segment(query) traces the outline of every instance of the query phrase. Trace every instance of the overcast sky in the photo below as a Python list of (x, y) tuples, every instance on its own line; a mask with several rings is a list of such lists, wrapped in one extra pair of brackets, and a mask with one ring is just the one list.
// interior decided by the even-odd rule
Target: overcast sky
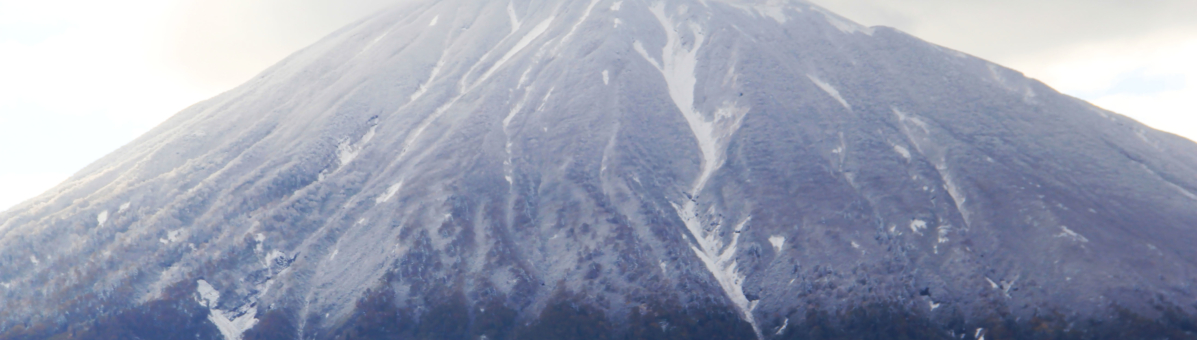
[[(90, 163), (133, 139), (185, 107), (234, 87), (294, 51), (356, 19), (400, 0), (0, 0), (0, 211), (44, 191)], [(1197, 140), (1197, 44), (1197, 0), (815, 0), (824, 7), (863, 24), (892, 26), (935, 43), (1015, 68), (1060, 90), (1159, 128)]]

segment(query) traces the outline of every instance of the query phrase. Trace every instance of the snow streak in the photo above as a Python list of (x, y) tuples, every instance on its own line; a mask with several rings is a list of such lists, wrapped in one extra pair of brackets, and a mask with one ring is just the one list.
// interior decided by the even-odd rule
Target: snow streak
[[(546, 32), (556, 17), (552, 15), (532, 29), (497, 61), (481, 76), (472, 82), (468, 82), (469, 77), (484, 63), (495, 50), (494, 47), (482, 56), (463, 76), (459, 81), (459, 93), (445, 104), (437, 108), (432, 115), (424, 119), (404, 141), (399, 157), (401, 158), (409, 152), (411, 147), (422, 135), (425, 130), (463, 97), (485, 81), (505, 64), (508, 60)], [(512, 32), (500, 41), (500, 45), (517, 33), (522, 24), (517, 18), (513, 7), (509, 3), (508, 10), (512, 25)]]
[[(664, 3), (658, 3), (649, 9), (663, 27), (666, 34), (666, 42), (662, 50), (660, 62), (651, 57), (639, 41), (633, 42), (634, 49), (664, 76), (670, 97), (686, 120), (698, 143), (703, 158), (701, 172), (690, 191), (691, 197), (680, 205), (674, 204), (675, 209), (694, 240), (691, 248), (714, 276), (730, 300), (734, 303), (744, 319), (751, 324), (759, 339), (762, 333), (754, 320), (752, 312), (756, 305), (755, 301), (749, 301), (742, 291), (744, 276), (738, 272), (735, 256), (740, 233), (752, 217), (746, 218), (735, 227), (735, 232), (730, 243), (723, 244), (722, 223), (717, 223), (715, 229), (708, 230), (703, 226), (708, 225), (699, 210), (696, 196), (702, 192), (711, 176), (721, 163), (730, 137), (739, 128), (741, 120), (748, 110), (739, 108), (728, 102), (710, 118), (697, 110), (694, 102), (698, 53), (706, 38), (701, 26), (693, 22), (675, 23), (666, 15)], [(679, 26), (688, 26), (694, 42), (687, 44), (679, 34)], [(713, 206), (707, 216), (716, 216)]]
[(947, 163), (945, 152), (934, 149), (928, 124), (918, 117), (904, 113), (895, 107), (891, 107), (893, 113), (898, 117), (902, 131), (920, 154), (934, 165), (942, 180), (946, 190), (965, 222), (965, 231), (972, 226), (971, 212), (964, 207), (967, 200), (962, 189), (958, 185)]
[(829, 84), (812, 75), (806, 75), (812, 82), (831, 96), (835, 99), (844, 107), (850, 111), (853, 109), (840, 94), (838, 90)]
[(202, 297), (201, 305), (209, 309), (210, 313), (208, 318), (218, 329), (225, 340), (241, 340), (243, 333), (247, 331), (256, 325), (258, 321), (255, 317), (257, 308), (247, 308), (243, 311), (226, 311), (217, 309), (217, 302), (220, 297), (220, 293), (206, 281), (201, 279), (197, 281), (197, 293)]

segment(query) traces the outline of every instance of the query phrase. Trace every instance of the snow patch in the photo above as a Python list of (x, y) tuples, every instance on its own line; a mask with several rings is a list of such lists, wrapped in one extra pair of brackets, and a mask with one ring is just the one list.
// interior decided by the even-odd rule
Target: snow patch
[(1000, 285), (1003, 292), (1006, 298), (1010, 298), (1010, 292), (1016, 282), (1017, 282), (1021, 275), (1020, 274), (1015, 276), (1013, 280), (1008, 282), (1003, 280)]
[(516, 89), (522, 89), (527, 83), (529, 79), (529, 74), (532, 70), (532, 66), (525, 69), (525, 70), (521, 75), (518, 82)]
[(35, 255), (31, 255), (30, 258), (31, 263), (34, 265), (38, 265), (41, 263)]
[(946, 225), (937, 227), (937, 243), (933, 247), (933, 253), (939, 255), (939, 245), (945, 243), (949, 241), (948, 235), (950, 231), (951, 227)]
[(616, 1), (610, 8), (611, 11), (619, 11), (621, 8), (623, 2), (622, 0), (620, 1)]
[(567, 42), (574, 34), (581, 24), (585, 22), (591, 14), (593, 9), (601, 0), (592, 0), (586, 9), (579, 21), (574, 24), (565, 36), (561, 39), (559, 43), (558, 48)]
[(545, 108), (555, 89), (555, 87), (551, 87), (544, 97), (542, 99), (541, 104), (537, 107), (536, 111), (540, 112), (544, 111)]
[(788, 318), (785, 318), (783, 325), (779, 328), (775, 334), (776, 335), (781, 335), (785, 331), (788, 326)]
[(910, 223), (910, 228), (915, 234), (922, 235), (922, 230), (924, 230), (928, 227), (926, 221), (915, 219)]
[[(708, 233), (691, 229), (692, 234), (697, 242), (691, 245), (692, 249), (707, 268), (713, 275), (730, 299), (737, 307), (745, 320), (751, 324), (756, 332), (760, 333), (759, 329), (754, 320), (752, 313), (756, 306), (755, 301), (749, 301), (743, 293), (743, 281), (746, 276), (738, 271), (735, 258), (740, 233), (752, 217), (749, 217), (735, 227), (731, 242), (724, 247), (719, 229)], [(702, 228), (696, 213), (692, 215), (679, 212), (688, 228), (694, 227)], [(674, 205), (675, 209), (681, 212), (692, 212), (693, 202), (688, 200), (687, 207), (691, 207), (689, 211), (685, 208)], [(699, 235), (704, 235), (700, 239)]]
[(201, 279), (197, 281), (197, 291), (200, 295), (202, 300), (200, 304), (210, 310), (208, 318), (218, 329), (225, 340), (240, 340), (245, 332), (254, 327), (258, 321), (255, 317), (257, 309), (251, 305), (243, 310), (225, 311), (216, 308), (220, 295), (218, 291), (206, 281)]
[(127, 210), (131, 206), (131, 202), (127, 202), (119, 206), (118, 213), (122, 213)]
[(602, 77), (604, 84), (605, 85), (609, 85), (609, 74), (608, 70), (604, 70), (603, 72), (602, 70)]
[(1077, 233), (1065, 226), (1060, 226), (1062, 232), (1054, 237), (1060, 238), (1062, 237), (1070, 239), (1076, 242), (1087, 243), (1090, 241), (1082, 235)]
[(953, 200), (966, 223), (971, 225), (971, 213), (966, 209), (964, 205), (967, 201), (967, 197), (965, 197), (963, 192), (956, 184), (944, 161), (942, 159), (936, 168), (940, 173), (946, 189)]
[(517, 14), (513, 6), (513, 2), (509, 2), (507, 9), (507, 13), (509, 17), (511, 28), (512, 34), (519, 29), (521, 25), (521, 23), (518, 18)]
[[(503, 129), (506, 139), (505, 150), (508, 158), (504, 161), (505, 170), (504, 178), (509, 184), (513, 184), (513, 172), (514, 170), (512, 166), (513, 161), (512, 150), (513, 144), (511, 140), (511, 133), (508, 128), (508, 127), (513, 119), (525, 106), (529, 96), (532, 91), (530, 86), (524, 93), (522, 97), (512, 108), (502, 122)], [(521, 83), (524, 81), (521, 78)]]
[(103, 227), (103, 226), (108, 219), (109, 214), (110, 213), (106, 210), (102, 212), (97, 216), (98, 226), (99, 227)]
[[(730, 243), (724, 244), (722, 223), (713, 223), (718, 226), (709, 231), (706, 226), (711, 225), (702, 216), (716, 216), (712, 213), (700, 213), (695, 196), (701, 193), (711, 175), (721, 163), (728, 142), (739, 126), (748, 109), (739, 107), (731, 102), (725, 102), (710, 119), (696, 110), (694, 100), (696, 80), (697, 55), (705, 41), (705, 35), (700, 26), (691, 22), (675, 23), (665, 14), (665, 3), (657, 3), (649, 9), (662, 26), (666, 34), (666, 40), (662, 49), (660, 62), (650, 56), (639, 40), (634, 41), (633, 47), (640, 55), (662, 74), (671, 99), (682, 114), (694, 134), (703, 157), (700, 174), (690, 190), (691, 196), (680, 205), (673, 203), (674, 207), (693, 239), (691, 248), (712, 274), (746, 321), (752, 326), (759, 339), (762, 335), (752, 313), (756, 306), (756, 301), (749, 301), (742, 289), (744, 275), (739, 273), (735, 257), (740, 233), (751, 218), (747, 217), (736, 226)], [(693, 39), (686, 43), (679, 34), (681, 27), (688, 27)]]
[(1002, 280), (1000, 283), (996, 282), (989, 278), (985, 277), (986, 281), (990, 284), (991, 288), (1002, 291), (1006, 298), (1010, 298), (1010, 292), (1014, 285), (1019, 279), (1022, 275), (1016, 275), (1013, 280), (1009, 281)]
[[(517, 44), (502, 57), (469, 88), (472, 89), (487, 79), (500, 68), (517, 53), (521, 51), (536, 39), (546, 32), (555, 18), (555, 15), (543, 21), (526, 34)], [(463, 92), (470, 92), (468, 90)]]
[(840, 103), (844, 107), (849, 110), (852, 110), (852, 107), (843, 99), (838, 90), (829, 84), (821, 80), (813, 75), (807, 74), (807, 77), (816, 85), (821, 89), (830, 95)]
[(784, 244), (785, 240), (785, 237), (781, 236), (772, 236), (768, 239), (771, 244), (772, 244), (776, 251), (776, 252), (780, 253)]
[(360, 50), (355, 56), (355, 58), (365, 53), (370, 50), (374, 46), (388, 35), (398, 24), (396, 24), (387, 29), (387, 30), (375, 38), (369, 43)]
[(603, 153), (600, 164), (600, 175), (605, 173), (608, 167), (608, 163), (609, 157), (615, 148), (616, 142), (619, 135), (620, 130), (622, 126), (618, 121), (616, 124), (614, 130), (611, 134), (605, 147)]
[(255, 246), (255, 253), (262, 253), (264, 250), (263, 245), (266, 238), (264, 234), (260, 233), (259, 233), (255, 235), (255, 240), (257, 244)]
[(949, 242), (948, 236), (952, 226), (944, 225), (937, 228), (938, 233), (938, 237), (937, 239), (938, 243), (945, 243)]
[(429, 28), (430, 27), (436, 26), (439, 20), (439, 15), (438, 15), (434, 17), (429, 24)]
[[(488, 51), (472, 66), (466, 72), (459, 82), (459, 92), (457, 96), (435, 110), (433, 114), (423, 120), (417, 127), (404, 141), (399, 157), (406, 155), (413, 143), (420, 138), (427, 127), (442, 115), (466, 94), (486, 80), (512, 57), (545, 32), (556, 16), (554, 16), (545, 20), (529, 32), (510, 50), (485, 73), (471, 84), (467, 86), (466, 82), (469, 77), (494, 50)], [(512, 3), (508, 4), (507, 10), (512, 23), (512, 32), (500, 41), (505, 41), (519, 30), (520, 24)], [(521, 77), (521, 86), (524, 81)], [(524, 71), (526, 75), (529, 70)]]
[(442, 69), (446, 62), (447, 50), (443, 51), (441, 56), (432, 70), (428, 79), (417, 88), (417, 91), (410, 96), (410, 102), (413, 102), (424, 95), (427, 91), (431, 84), (436, 78), (439, 73)]
[(613, 20), (614, 26), (612, 27), (618, 28), (621, 23), (622, 25), (622, 20), (618, 18), (616, 18)]
[(933, 311), (942, 305), (940, 304), (942, 303), (938, 303), (929, 300), (929, 302), (930, 310)]
[(688, 23), (694, 38), (691, 49), (687, 49), (678, 33), (677, 26), (664, 14), (664, 4), (659, 3), (652, 8), (652, 12), (665, 29), (667, 36), (660, 63), (650, 56), (639, 41), (634, 41), (633, 47), (639, 54), (660, 71), (666, 81), (670, 96), (675, 105), (683, 115), (695, 136), (703, 156), (702, 171), (691, 192), (695, 195), (699, 193), (722, 160), (728, 142), (739, 126), (749, 109), (740, 107), (731, 102), (724, 102), (711, 119), (695, 109), (694, 96), (696, 81), (697, 52), (703, 46), (705, 36), (697, 24)]
[[(509, 112), (509, 114), (503, 119), (502, 123), (505, 133), (512, 120), (520, 110), (522, 110), (524, 106), (531, 91), (530, 90), (526, 90), (524, 95), (519, 102), (516, 103)], [(507, 152), (510, 153), (510, 151)]]
[[(971, 212), (965, 206), (967, 200), (962, 189), (958, 186), (952, 173), (947, 163), (945, 152), (936, 148), (931, 137), (931, 130), (928, 124), (918, 117), (904, 113), (895, 107), (891, 107), (892, 111), (898, 118), (902, 131), (911, 143), (915, 146), (916, 150), (934, 165), (942, 180), (945, 188), (965, 223), (964, 229), (967, 230), (972, 224)], [(928, 156), (928, 152), (935, 153)]]
[(351, 143), (348, 138), (343, 139), (338, 146), (337, 151), (338, 158), (341, 168), (353, 161), (360, 153), (364, 147), (375, 135), (377, 126), (372, 126), (362, 138), (356, 143)]
[(165, 245), (168, 245), (172, 243), (177, 242), (181, 239), (182, 229), (178, 230), (170, 231), (165, 239), (161, 238), (160, 237), (159, 242)]
[(905, 160), (909, 162), (912, 158), (910, 151), (906, 148), (900, 145), (893, 145), (895, 152), (896, 152), (902, 156)]
[(278, 250), (272, 250), (263, 260), (263, 268), (270, 268), (272, 264), (277, 262), (279, 258), (284, 258), (285, 254)]
[(200, 296), (202, 300), (201, 305), (208, 308), (215, 308), (220, 297), (220, 293), (206, 281), (201, 279), (197, 281), (197, 292)]
[[(909, 115), (903, 112), (895, 107), (891, 107), (892, 112), (898, 117), (900, 122), (905, 123), (909, 122), (914, 124), (921, 129), (925, 133), (929, 133), (929, 128), (926, 122), (918, 117)], [(916, 149), (919, 145), (916, 143)]]
[(1147, 172), (1158, 178), (1160, 180), (1183, 195), (1193, 200), (1197, 200), (1197, 195), (1180, 186), (1165, 178), (1145, 164), (1139, 163), (1140, 166)]
[(402, 180), (390, 186), (384, 194), (376, 198), (376, 205), (389, 201), (399, 190), (403, 184)]

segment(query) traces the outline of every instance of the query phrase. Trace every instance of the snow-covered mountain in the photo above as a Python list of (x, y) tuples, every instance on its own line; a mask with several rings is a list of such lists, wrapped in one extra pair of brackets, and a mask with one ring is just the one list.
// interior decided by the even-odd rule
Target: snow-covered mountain
[(444, 0), (408, 2), (357, 22), (288, 58), (236, 89), (190, 107), (142, 137), (84, 169), (57, 188), (0, 214), (0, 338), (346, 339), (350, 338), (527, 339), (570, 338), (800, 338), (880, 336), (884, 338), (1193, 337), (1197, 263), (1197, 145), (1064, 95), (1020, 73), (883, 27), (864, 27), (801, 0)]

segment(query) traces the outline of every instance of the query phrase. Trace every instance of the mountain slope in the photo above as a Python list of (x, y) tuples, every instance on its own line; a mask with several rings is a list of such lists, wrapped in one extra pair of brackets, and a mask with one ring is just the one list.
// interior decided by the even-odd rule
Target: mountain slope
[[(511, 1), (444, 0), (409, 2), (349, 25), (235, 89), (186, 109), (144, 136), (89, 166), (51, 191), (0, 215), (0, 337), (45, 338), (57, 333), (216, 338), (472, 337), (565, 338), (578, 336), (771, 338), (809, 336), (818, 323), (893, 318), (940, 337), (1014, 334), (1036, 326), (1096, 333), (1109, 316), (1160, 326), (1160, 332), (1191, 330), (1197, 261), (1197, 145), (1059, 93), (1015, 71), (883, 27), (865, 28), (803, 1)], [(145, 318), (180, 328), (142, 329)]]

